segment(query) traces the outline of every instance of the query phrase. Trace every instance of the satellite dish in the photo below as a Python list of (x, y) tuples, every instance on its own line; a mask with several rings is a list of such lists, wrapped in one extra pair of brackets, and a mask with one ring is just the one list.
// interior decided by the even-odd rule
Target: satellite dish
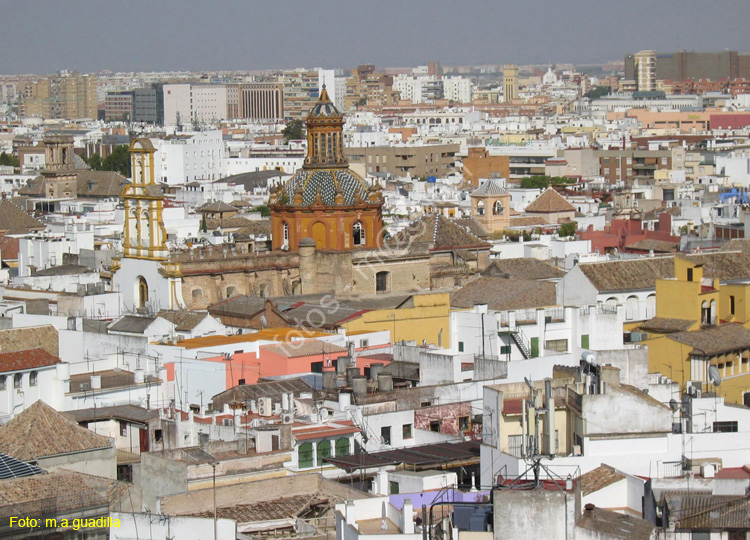
[(679, 406), (678, 402), (673, 398), (672, 398), (669, 403), (669, 405), (673, 412), (675, 412), (678, 410)]
[(709, 374), (708, 372), (710, 382), (715, 386), (720, 386), (721, 382), (721, 376), (717, 367), (715, 366), (710, 366), (709, 369)]
[(263, 329), (267, 326), (267, 320), (265, 316), (266, 315), (261, 315), (260, 320), (262, 330)]

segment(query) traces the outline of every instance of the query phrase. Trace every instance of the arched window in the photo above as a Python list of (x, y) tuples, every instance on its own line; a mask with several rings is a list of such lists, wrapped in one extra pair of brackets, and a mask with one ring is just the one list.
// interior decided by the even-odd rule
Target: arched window
[(200, 299), (203, 297), (203, 293), (201, 289), (193, 289), (191, 293), (193, 299), (195, 300)]
[(702, 325), (706, 325), (710, 324), (710, 313), (707, 301), (704, 300), (701, 305), (701, 323)]
[(635, 296), (631, 296), (626, 299), (626, 303), (625, 305), (626, 311), (625, 315), (627, 320), (633, 320), (638, 318), (639, 314), (639, 299)]
[(14, 389), (18, 389), (22, 387), (22, 374), (18, 373), (14, 375)]
[(647, 297), (646, 304), (646, 319), (650, 319), (656, 316), (656, 295), (652, 294)]
[(149, 298), (148, 297), (148, 286), (146, 281), (144, 277), (139, 276), (137, 284), (137, 308), (144, 308), (147, 306)]
[(350, 442), (348, 438), (341, 438), (336, 440), (335, 447), (335, 453), (336, 457), (349, 455), (350, 451)]
[(484, 201), (481, 200), (477, 202), (476, 211), (477, 209), (477, 215), (483, 216), (485, 214)]
[(7, 381), (7, 377), (4, 375), (0, 375), (0, 391), (6, 390)]
[(717, 304), (715, 299), (711, 300), (710, 307), (710, 315), (709, 320), (711, 325), (716, 325), (717, 321)]
[(376, 274), (376, 292), (388, 292), (389, 286), (389, 272), (385, 271), (381, 271)]
[(300, 469), (305, 468), (309, 468), (313, 466), (313, 448), (312, 443), (308, 442), (299, 446), (298, 451), (298, 463)]
[(503, 206), (501, 201), (496, 201), (493, 206), (493, 214), (495, 215), (499, 215), (503, 214)]
[(35, 386), (37, 385), (37, 381), (38, 373), (35, 371), (31, 371), (29, 377), (29, 385), (31, 386)]
[(354, 245), (366, 245), (366, 237), (365, 230), (362, 226), (361, 222), (358, 221), (353, 224), (353, 241)]
[(283, 230), (283, 239), (282, 246), (284, 247), (288, 247), (289, 245), (289, 227), (287, 222), (283, 222), (282, 224)]
[(317, 443), (317, 466), (322, 466), (325, 464), (324, 459), (330, 457), (331, 457), (331, 440), (324, 440)]

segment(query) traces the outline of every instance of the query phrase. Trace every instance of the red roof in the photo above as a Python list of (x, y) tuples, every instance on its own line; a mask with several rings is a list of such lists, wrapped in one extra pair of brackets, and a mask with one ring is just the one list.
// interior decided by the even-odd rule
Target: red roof
[(517, 398), (515, 399), (506, 399), (503, 401), (503, 405), (502, 414), (521, 414), (523, 411), (522, 398)]
[(725, 468), (715, 473), (715, 478), (720, 479), (736, 479), (745, 480), (750, 479), (750, 466), (746, 466), (733, 468)]
[(2, 255), (2, 259), (7, 260), (17, 260), (19, 251), (19, 238), (5, 236), (0, 238), (0, 252)]
[(61, 363), (60, 359), (41, 348), (31, 349), (13, 352), (0, 353), (0, 373), (13, 372), (51, 366)]
[(304, 440), (338, 436), (358, 433), (361, 429), (354, 427), (345, 427), (323, 426), (315, 426), (315, 427), (299, 429), (293, 429), (294, 437), (298, 440)]

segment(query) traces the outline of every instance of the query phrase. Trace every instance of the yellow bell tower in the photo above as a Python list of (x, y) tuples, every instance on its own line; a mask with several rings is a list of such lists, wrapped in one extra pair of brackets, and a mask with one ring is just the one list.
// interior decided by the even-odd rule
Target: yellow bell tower
[(134, 139), (130, 148), (131, 156), (132, 182), (123, 189), (122, 196), (124, 201), (125, 217), (123, 252), (124, 257), (152, 260), (166, 260), (169, 254), (166, 244), (166, 233), (163, 223), (163, 203), (164, 195), (160, 187), (155, 184), (154, 160), (155, 148), (147, 138)]
[(184, 309), (181, 288), (181, 275), (178, 263), (170, 262), (166, 231), (163, 219), (164, 193), (155, 181), (155, 148), (148, 138), (134, 139), (130, 146), (132, 181), (126, 185), (121, 194), (124, 210), (122, 257), (113, 261), (113, 288), (122, 294), (122, 304), (125, 311), (135, 311), (143, 313), (154, 313), (161, 309)]

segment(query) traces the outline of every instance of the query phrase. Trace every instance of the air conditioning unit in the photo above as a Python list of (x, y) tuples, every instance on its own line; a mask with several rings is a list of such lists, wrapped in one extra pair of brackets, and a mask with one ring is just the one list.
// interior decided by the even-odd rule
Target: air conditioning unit
[(630, 333), (631, 341), (634, 343), (644, 341), (648, 339), (648, 333), (644, 332), (632, 332)]
[(688, 381), (686, 386), (687, 394), (695, 398), (700, 398), (702, 393), (702, 382), (698, 381)]
[(291, 413), (283, 413), (281, 417), (282, 423), (285, 424), (289, 424), (293, 423), (294, 419), (293, 414)]
[(258, 414), (265, 417), (273, 415), (272, 406), (272, 401), (270, 397), (261, 397), (258, 401)]

